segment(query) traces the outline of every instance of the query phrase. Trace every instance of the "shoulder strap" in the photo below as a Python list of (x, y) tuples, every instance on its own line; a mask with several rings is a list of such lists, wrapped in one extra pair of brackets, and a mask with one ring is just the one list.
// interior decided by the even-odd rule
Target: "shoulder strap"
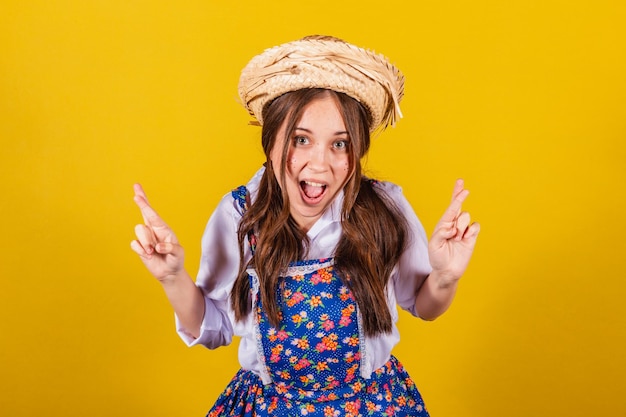
[[(250, 203), (250, 197), (248, 191), (246, 187), (242, 185), (232, 190), (231, 194), (234, 200), (238, 203), (241, 208), (243, 213), (246, 213)], [(256, 248), (256, 237), (251, 229), (248, 233), (248, 239), (251, 249), (253, 256)]]
[(232, 190), (231, 193), (232, 197), (236, 200), (244, 213), (247, 211), (249, 199), (248, 191), (246, 187), (243, 185)]

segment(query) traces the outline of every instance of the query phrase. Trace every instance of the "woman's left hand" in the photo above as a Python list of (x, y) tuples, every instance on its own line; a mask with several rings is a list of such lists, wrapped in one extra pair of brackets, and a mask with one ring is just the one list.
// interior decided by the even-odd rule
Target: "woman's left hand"
[(440, 279), (439, 285), (445, 286), (455, 283), (464, 273), (472, 255), (480, 227), (478, 223), (471, 223), (469, 213), (462, 211), (462, 204), (470, 192), (464, 189), (464, 181), (460, 178), (455, 184), (451, 203), (437, 225), (429, 242), (429, 255), (431, 266)]

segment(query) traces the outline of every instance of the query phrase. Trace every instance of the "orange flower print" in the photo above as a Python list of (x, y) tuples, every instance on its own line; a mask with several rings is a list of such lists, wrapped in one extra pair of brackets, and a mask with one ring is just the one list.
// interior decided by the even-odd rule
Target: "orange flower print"
[(407, 404), (406, 397), (402, 395), (403, 396), (399, 396), (396, 400), (396, 402), (400, 407), (405, 406)]
[[(298, 396), (301, 399), (308, 398), (312, 398), (314, 394), (312, 391), (301, 389), (303, 388), (297, 388)], [(293, 397), (289, 397), (287, 398), (291, 398)]]
[(271, 342), (275, 342), (277, 338), (276, 333), (276, 329), (272, 327), (272, 328), (269, 329), (268, 333), (268, 337)]
[(358, 400), (352, 401), (347, 401), (344, 406), (346, 414), (346, 416), (352, 416), (356, 417), (360, 414), (359, 412), (361, 404), (360, 405), (360, 400), (356, 399)]
[(268, 407), (268, 412), (270, 413), (274, 411), (277, 408), (278, 404), (278, 397), (273, 397), (272, 396), (270, 405)]
[(355, 305), (353, 304), (349, 304), (346, 308), (342, 309), (341, 314), (342, 312), (342, 316), (350, 316), (355, 310)]
[(353, 364), (346, 372), (346, 377), (344, 378), (344, 382), (348, 383), (355, 379), (356, 372), (358, 367), (358, 364)]
[[(331, 375), (326, 378), (325, 383), (325, 389), (332, 389), (337, 387), (340, 386), (340, 381), (333, 376)], [(331, 401), (337, 399), (338, 397), (337, 395), (331, 392), (327, 395), (326, 399)]]
[(346, 338), (342, 341), (352, 347), (359, 345), (359, 340), (358, 336), (354, 335)]
[(314, 285), (321, 283), (329, 284), (333, 279), (332, 272), (331, 274), (332, 268), (323, 268), (325, 269), (321, 269), (316, 273), (312, 275), (310, 282)]
[(307, 375), (301, 375), (299, 378), (302, 383), (306, 386), (307, 385), (311, 382), (314, 381), (313, 375), (309, 374)]
[(309, 348), (309, 342), (306, 335), (301, 338), (296, 338), (290, 343), (298, 348), (304, 350)]
[(275, 389), (278, 394), (285, 394), (288, 390), (289, 387), (283, 382), (282, 381), (275, 384)]
[(338, 337), (335, 333), (332, 333), (327, 336), (323, 337), (321, 342), (319, 342), (316, 346), (316, 350), (321, 353), (327, 350), (336, 351), (339, 346), (339, 345), (336, 341)]
[(377, 404), (371, 401), (366, 401), (366, 408), (368, 412), (369, 415), (373, 414), (373, 413), (381, 410), (381, 408), (380, 404)]
[(320, 372), (326, 370), (330, 370), (326, 361), (320, 361), (322, 362), (318, 362), (316, 366), (315, 365), (316, 370)]
[(312, 309), (317, 307), (324, 306), (321, 299), (321, 296), (311, 296), (311, 297), (308, 302)]
[(315, 412), (315, 408), (313, 404), (309, 403), (308, 403), (301, 408), (301, 414), (303, 415), (307, 415), (308, 413)]
[(296, 314), (291, 317), (293, 323), (297, 325), (295, 326), (298, 327), (304, 322), (308, 320), (306, 311), (302, 311), (298, 314)]
[[(321, 396), (320, 399), (322, 401), (335, 401), (335, 400), (339, 399), (339, 397), (336, 393), (332, 392), (329, 393), (329, 394), (325, 396)], [(338, 386), (338, 382), (336, 385), (330, 384), (332, 385), (328, 385), (328, 389), (336, 388)]]
[(332, 268), (328, 267), (330, 268), (326, 268), (320, 271), (320, 275), (322, 275), (322, 281), (323, 283), (328, 284), (332, 282), (333, 281)]
[(350, 291), (346, 286), (342, 286), (340, 289), (340, 293), (339, 296), (342, 301), (352, 300), (354, 299), (351, 292)]
[(387, 389), (386, 390), (385, 395), (385, 399), (387, 402), (391, 402), (392, 398), (392, 395), (391, 390)]
[(336, 417), (340, 415), (340, 412), (333, 407), (331, 406), (325, 406), (323, 412), (324, 410), (324, 417)]
[(279, 344), (274, 347), (273, 347), (271, 351), (270, 362), (275, 363), (277, 363), (280, 359), (280, 355), (283, 349), (283, 344)]
[(282, 370), (282, 371), (277, 372), (278, 376), (282, 379), (284, 380), (288, 380), (291, 379), (290, 373), (286, 370)]
[(360, 392), (363, 387), (363, 386), (362, 382), (358, 381), (353, 384), (352, 384), (351, 388), (353, 391), (355, 393)]

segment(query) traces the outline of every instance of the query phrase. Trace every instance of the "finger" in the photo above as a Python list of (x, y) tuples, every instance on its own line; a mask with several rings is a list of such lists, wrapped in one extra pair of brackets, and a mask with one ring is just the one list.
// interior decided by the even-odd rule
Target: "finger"
[(461, 212), (457, 218), (456, 225), (455, 224), (456, 232), (455, 238), (458, 242), (463, 238), (470, 223), (470, 216), (468, 212)]
[(141, 184), (137, 183), (136, 182), (133, 186), (133, 191), (134, 189), (135, 196), (140, 196), (144, 198), (144, 200), (148, 201), (148, 200), (142, 187)]
[(167, 225), (160, 217), (156, 211), (152, 208), (148, 202), (147, 198), (143, 189), (140, 184), (134, 184), (134, 200), (138, 207), (140, 208), (145, 224), (155, 227), (167, 227)]
[(137, 239), (138, 243), (142, 246), (144, 250), (148, 255), (153, 253), (155, 245), (157, 244), (157, 240), (153, 233), (151, 229), (144, 225), (140, 224), (135, 226), (135, 232)]
[(178, 244), (169, 242), (159, 242), (155, 247), (156, 252), (162, 255), (172, 255), (178, 257), (182, 255), (183, 251), (182, 247)]
[(130, 245), (132, 250), (138, 255), (143, 258), (148, 259), (151, 257), (145, 250), (138, 240), (133, 240)]
[(452, 221), (447, 223), (440, 223), (435, 229), (433, 233), (429, 242), (433, 247), (439, 247), (443, 244), (450, 239), (454, 238), (457, 232), (456, 226)]
[(460, 178), (455, 181), (455, 183), (452, 195), (451, 202), (453, 202), (458, 194), (462, 192), (464, 188), (464, 180)]
[(460, 179), (456, 181), (452, 195), (451, 203), (444, 213), (441, 219), (442, 222), (452, 222), (456, 220), (456, 218), (460, 212), (463, 203), (469, 194), (468, 190), (464, 189), (464, 181)]
[(478, 235), (480, 231), (481, 228), (479, 223), (475, 222), (476, 223), (472, 223), (466, 231), (463, 237), (465, 239), (475, 239)]

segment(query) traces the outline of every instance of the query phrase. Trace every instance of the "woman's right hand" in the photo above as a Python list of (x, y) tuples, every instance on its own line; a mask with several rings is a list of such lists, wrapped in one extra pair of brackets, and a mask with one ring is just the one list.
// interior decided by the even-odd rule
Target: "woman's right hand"
[(142, 213), (144, 224), (138, 224), (135, 228), (136, 239), (131, 242), (131, 248), (138, 254), (150, 273), (156, 277), (160, 282), (165, 283), (173, 280), (180, 272), (184, 271), (184, 251), (173, 232), (150, 205), (140, 184), (134, 184), (134, 200)]

